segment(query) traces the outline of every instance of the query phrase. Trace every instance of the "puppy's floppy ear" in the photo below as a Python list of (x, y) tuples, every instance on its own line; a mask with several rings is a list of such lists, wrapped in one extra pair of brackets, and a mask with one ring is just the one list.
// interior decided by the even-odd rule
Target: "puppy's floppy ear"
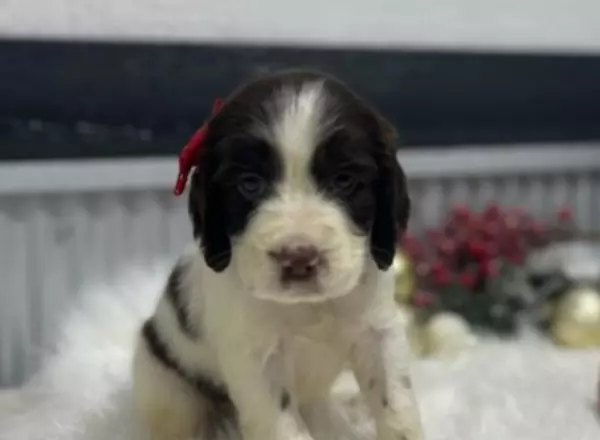
[(223, 198), (219, 187), (212, 182), (211, 164), (210, 159), (207, 157), (201, 160), (201, 164), (194, 170), (191, 180), (191, 187), (188, 202), (188, 209), (193, 228), (194, 238), (200, 241), (206, 264), (216, 272), (221, 272), (229, 265), (231, 258), (231, 243), (227, 228), (227, 219), (225, 209), (223, 205)]
[(410, 213), (410, 200), (407, 189), (406, 177), (396, 158), (397, 138), (395, 128), (387, 121), (379, 118), (375, 157), (378, 167), (378, 176), (375, 186), (375, 212), (371, 236), (371, 252), (373, 258), (380, 270), (387, 270), (393, 262), (399, 237), (406, 229)]

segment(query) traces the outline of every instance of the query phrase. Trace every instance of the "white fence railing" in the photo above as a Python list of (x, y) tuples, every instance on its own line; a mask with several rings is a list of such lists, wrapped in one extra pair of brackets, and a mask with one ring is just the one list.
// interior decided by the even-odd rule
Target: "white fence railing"
[[(66, 304), (81, 288), (83, 283), (101, 279), (111, 279), (130, 264), (174, 258), (191, 236), (185, 201), (171, 196), (171, 186), (176, 174), (176, 161), (172, 159), (147, 159), (0, 164), (0, 387), (19, 384), (37, 369), (42, 348), (50, 344), (56, 331), (58, 319)], [(411, 224), (412, 229), (433, 226), (440, 222), (450, 203), (465, 202), (476, 208), (491, 200), (507, 205), (520, 205), (539, 216), (547, 216), (559, 205), (570, 204), (581, 228), (592, 231), (600, 229), (600, 145), (564, 145), (541, 147), (500, 146), (496, 148), (475, 149), (404, 151), (398, 155), (409, 176), (414, 209)]]

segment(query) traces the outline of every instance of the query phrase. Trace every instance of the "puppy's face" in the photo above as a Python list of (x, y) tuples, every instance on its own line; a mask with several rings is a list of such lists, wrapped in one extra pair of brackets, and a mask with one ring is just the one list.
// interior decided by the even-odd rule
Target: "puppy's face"
[(248, 291), (260, 298), (289, 303), (322, 301), (346, 294), (358, 284), (367, 266), (373, 262), (384, 271), (392, 264), (398, 233), (405, 229), (409, 208), (404, 175), (396, 162), (393, 134), (386, 123), (343, 85), (332, 78), (309, 72), (285, 72), (250, 83), (233, 94), (217, 116), (210, 122), (207, 140), (192, 179), (189, 207), (196, 237), (200, 240), (207, 264), (215, 271), (233, 270)]

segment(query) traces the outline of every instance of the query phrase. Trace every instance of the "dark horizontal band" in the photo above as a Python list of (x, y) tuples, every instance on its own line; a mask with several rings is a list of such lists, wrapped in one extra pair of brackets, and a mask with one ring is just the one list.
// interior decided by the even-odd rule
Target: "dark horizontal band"
[(442, 146), (534, 142), (587, 141), (600, 139), (600, 56), (581, 55), (513, 54), (411, 50), (343, 49), (244, 46), (16, 41), (0, 41), (0, 159), (33, 159), (162, 156), (174, 154), (209, 112), (214, 97), (227, 95), (240, 82), (266, 71), (295, 66), (318, 68), (339, 76), (381, 110), (398, 128), (404, 143), (410, 146)]

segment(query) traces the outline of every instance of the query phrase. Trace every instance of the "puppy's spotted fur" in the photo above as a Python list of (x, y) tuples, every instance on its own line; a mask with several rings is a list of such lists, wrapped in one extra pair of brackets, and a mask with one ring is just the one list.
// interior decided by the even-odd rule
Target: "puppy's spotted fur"
[(303, 440), (340, 438), (341, 433), (332, 431), (330, 391), (333, 382), (345, 367), (353, 371), (375, 420), (379, 440), (416, 440), (421, 438), (418, 415), (408, 377), (408, 350), (393, 298), (393, 275), (391, 269), (397, 236), (405, 229), (410, 209), (404, 174), (395, 158), (396, 147), (393, 130), (385, 120), (340, 82), (328, 76), (308, 71), (287, 71), (258, 79), (233, 92), (220, 112), (210, 121), (207, 140), (191, 180), (189, 210), (196, 242), (179, 260), (155, 312), (141, 331), (134, 363), (134, 386), (137, 411), (143, 426), (155, 440), (184, 440), (196, 434), (208, 439), (224, 424), (235, 427), (246, 440)]

